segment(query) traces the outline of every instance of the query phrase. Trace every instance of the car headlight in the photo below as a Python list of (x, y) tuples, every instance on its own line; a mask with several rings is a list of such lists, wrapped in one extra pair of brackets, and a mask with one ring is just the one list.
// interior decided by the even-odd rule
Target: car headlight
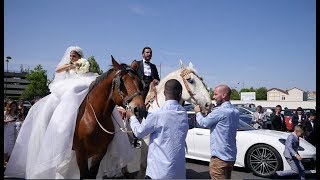
[[(279, 142), (283, 144), (284, 145), (285, 145), (286, 139), (279, 139)], [(298, 149), (298, 151), (304, 151), (305, 149), (303, 147), (299, 146)]]

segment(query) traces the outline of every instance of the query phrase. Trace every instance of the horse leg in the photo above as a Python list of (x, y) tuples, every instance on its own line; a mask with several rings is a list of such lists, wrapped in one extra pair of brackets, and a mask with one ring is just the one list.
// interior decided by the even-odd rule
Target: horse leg
[(150, 138), (149, 134), (148, 136), (143, 139), (142, 138), (141, 144), (142, 142), (141, 146), (141, 150), (140, 165), (140, 170), (137, 175), (137, 178), (140, 179), (144, 179), (146, 174), (147, 162), (148, 150)]
[(77, 163), (80, 171), (80, 179), (88, 178), (89, 174), (88, 165), (88, 157), (86, 152), (83, 147), (75, 150), (76, 154)]
[(95, 179), (97, 175), (99, 169), (100, 163), (103, 158), (105, 154), (106, 153), (99, 153), (101, 154), (97, 154), (93, 156), (92, 157), (91, 165), (90, 170), (90, 178), (94, 178)]

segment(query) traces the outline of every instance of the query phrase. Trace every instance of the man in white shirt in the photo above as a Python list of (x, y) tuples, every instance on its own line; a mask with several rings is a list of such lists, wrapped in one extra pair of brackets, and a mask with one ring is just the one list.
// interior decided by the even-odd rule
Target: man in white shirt
[(261, 105), (258, 105), (256, 108), (256, 113), (255, 111), (252, 117), (252, 123), (255, 124), (253, 123), (257, 123), (264, 129), (266, 129), (267, 115), (264, 111)]
[(292, 118), (292, 122), (294, 126), (299, 125), (303, 125), (304, 122), (307, 118), (305, 114), (304, 113), (303, 109), (300, 107), (298, 107), (296, 111), (296, 112)]
[(165, 93), (166, 100), (165, 104), (160, 108), (148, 114), (147, 118), (141, 123), (136, 118), (131, 110), (126, 111), (127, 115), (130, 119), (130, 123), (132, 131), (138, 138), (142, 138), (150, 134), (150, 143), (148, 153), (146, 176), (147, 179), (186, 179), (185, 154), (185, 141), (189, 127), (188, 122), (187, 112), (179, 103), (181, 98), (182, 88), (180, 82), (174, 79), (166, 81), (164, 95)]

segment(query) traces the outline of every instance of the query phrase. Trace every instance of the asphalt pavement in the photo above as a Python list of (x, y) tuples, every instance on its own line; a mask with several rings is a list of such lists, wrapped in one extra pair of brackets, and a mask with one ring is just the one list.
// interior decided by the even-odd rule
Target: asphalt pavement
[[(209, 168), (209, 162), (187, 159), (186, 162), (186, 178), (189, 179), (210, 179)], [(134, 148), (134, 155), (133, 160), (129, 163), (127, 167), (130, 174), (129, 174), (125, 177), (112, 178), (115, 179), (123, 179), (127, 178), (132, 179), (136, 176), (140, 168), (140, 152), (141, 152), (139, 148)], [(264, 178), (253, 175), (253, 173), (249, 171), (244, 168), (234, 167), (233, 171), (232, 172), (231, 179), (270, 179), (268, 178)], [(316, 175), (308, 175), (307, 174), (306, 179), (316, 179)], [(8, 177), (4, 177), (4, 179), (16, 179), (18, 178)], [(297, 179), (294, 177), (288, 177), (285, 179)]]

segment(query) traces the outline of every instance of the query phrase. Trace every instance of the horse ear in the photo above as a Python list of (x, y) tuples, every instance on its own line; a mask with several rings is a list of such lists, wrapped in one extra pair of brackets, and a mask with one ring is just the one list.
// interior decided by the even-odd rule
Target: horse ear
[(180, 68), (183, 69), (185, 68), (181, 59), (180, 60)]
[(115, 60), (113, 56), (111, 55), (113, 67), (117, 69), (120, 67), (119, 63)]
[(131, 68), (135, 70), (139, 69), (138, 68), (138, 64), (136, 60), (134, 59), (131, 64)]
[(192, 68), (193, 70), (194, 67), (192, 63), (191, 62), (190, 60), (189, 64), (189, 68)]

